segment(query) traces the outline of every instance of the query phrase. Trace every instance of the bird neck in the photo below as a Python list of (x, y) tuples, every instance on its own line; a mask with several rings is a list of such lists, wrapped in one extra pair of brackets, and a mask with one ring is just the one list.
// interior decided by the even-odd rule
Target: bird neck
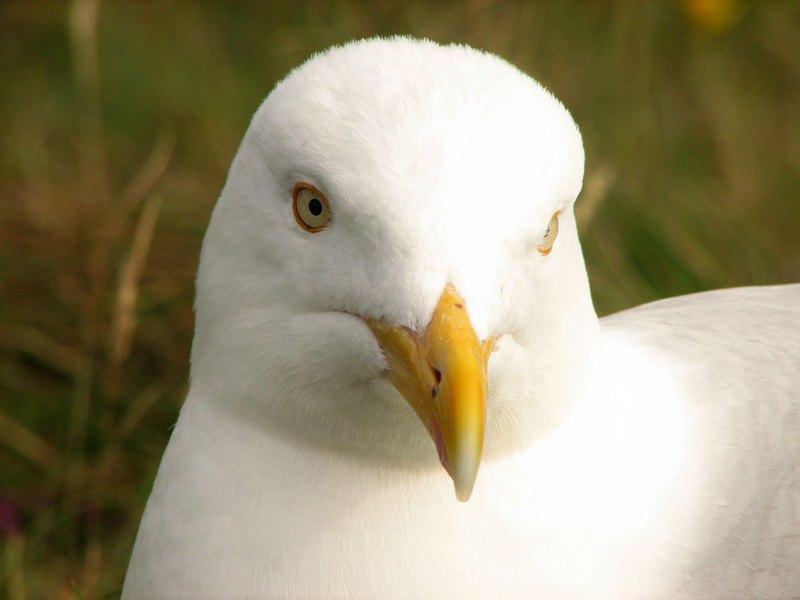
[(486, 458), (499, 457), (529, 448), (569, 422), (592, 399), (591, 382), (601, 354), (601, 338), (599, 321), (592, 303), (585, 271), (581, 270), (564, 286), (573, 288), (570, 293), (563, 292), (554, 296), (565, 300), (548, 306), (538, 306), (530, 312), (537, 316), (519, 330), (499, 340), (497, 350), (490, 363), (490, 396), (487, 408)]

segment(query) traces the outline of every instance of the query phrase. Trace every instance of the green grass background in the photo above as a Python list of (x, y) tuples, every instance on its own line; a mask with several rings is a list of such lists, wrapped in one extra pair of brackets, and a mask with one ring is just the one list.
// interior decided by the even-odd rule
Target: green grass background
[(596, 306), (601, 315), (656, 298), (726, 286), (781, 283), (800, 279), (800, 3), (790, 0), (580, 1), (360, 2), (129, 2), (90, 0), (49, 2), (7, 1), (0, 3), (0, 548), (0, 598), (110, 598), (118, 595), (137, 525), (160, 457), (185, 393), (193, 320), (193, 282), (202, 235), (231, 160), (252, 113), (277, 80), (312, 53), (354, 38), (401, 33), (476, 46), (499, 54), (543, 82), (571, 110), (585, 137), (588, 175), (578, 214)]

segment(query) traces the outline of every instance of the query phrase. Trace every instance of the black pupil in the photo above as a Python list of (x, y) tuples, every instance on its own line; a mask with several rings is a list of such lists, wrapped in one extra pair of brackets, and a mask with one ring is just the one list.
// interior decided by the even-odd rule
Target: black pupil
[(315, 216), (319, 216), (322, 212), (323, 208), (322, 204), (320, 200), (316, 198), (312, 198), (308, 204), (308, 208), (310, 213)]

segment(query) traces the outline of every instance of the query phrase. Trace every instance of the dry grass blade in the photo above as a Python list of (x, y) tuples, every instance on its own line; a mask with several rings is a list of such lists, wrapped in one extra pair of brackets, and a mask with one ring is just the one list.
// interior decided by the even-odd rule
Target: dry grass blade
[(98, 39), (97, 35), (100, 4), (100, 0), (73, 0), (70, 6), (69, 17), (69, 32), (73, 70), (76, 88), (82, 108), (79, 114), (83, 125), (82, 138), (79, 147), (85, 195), (84, 201), (89, 205), (96, 204), (103, 205), (110, 198), (107, 164), (103, 133), (103, 123), (101, 103)]
[(161, 385), (156, 384), (152, 384), (134, 399), (125, 415), (124, 415), (116, 429), (115, 441), (118, 445), (125, 441), (134, 430), (144, 416), (163, 395), (164, 391)]
[(97, 49), (97, 29), (99, 6), (99, 0), (74, 0), (71, 5), (69, 19), (69, 30), (72, 43), (73, 65), (76, 77), (80, 84), (90, 89), (92, 93), (99, 93), (99, 61)]
[(164, 173), (171, 159), (176, 139), (174, 134), (170, 132), (161, 132), (150, 154), (140, 169), (120, 195), (120, 202), (124, 215), (122, 220), (127, 220), (128, 216), (137, 209), (141, 202), (153, 188)]
[(122, 462), (120, 451), (122, 445), (136, 428), (142, 419), (147, 413), (164, 394), (164, 389), (158, 384), (152, 384), (135, 398), (115, 429), (115, 433), (109, 444), (105, 449), (102, 458), (98, 461), (94, 476), (100, 480), (107, 480), (110, 471), (117, 465)]
[(4, 551), (4, 568), (6, 579), (6, 592), (8, 600), (26, 600), (27, 597), (23, 565), (25, 541), (23, 536), (17, 533), (13, 533), (6, 539)]
[(26, 427), (13, 420), (0, 410), (0, 441), (28, 460), (43, 467), (49, 467), (58, 459), (58, 451)]
[(71, 375), (86, 360), (76, 349), (62, 344), (54, 340), (37, 328), (25, 326), (5, 325), (0, 327), (0, 346), (9, 350), (27, 354), (48, 367), (65, 374)]
[(162, 201), (160, 196), (152, 195), (145, 203), (138, 220), (129, 255), (123, 265), (118, 285), (112, 323), (110, 342), (110, 357), (107, 386), (112, 395), (118, 386), (120, 368), (129, 355), (132, 339), (137, 324), (136, 309), (140, 281), (151, 245)]
[(576, 216), (582, 227), (586, 227), (590, 224), (600, 205), (605, 201), (609, 190), (615, 179), (614, 174), (608, 167), (601, 167), (587, 174), (583, 192), (581, 197), (576, 204)]

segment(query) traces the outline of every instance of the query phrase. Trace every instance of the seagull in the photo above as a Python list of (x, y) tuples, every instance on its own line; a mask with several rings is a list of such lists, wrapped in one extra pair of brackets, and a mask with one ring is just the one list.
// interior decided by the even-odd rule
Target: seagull
[(658, 301), (600, 319), (594, 310), (572, 207), (582, 185), (584, 156), (580, 133), (567, 110), (541, 85), (500, 58), (471, 48), (406, 38), (358, 40), (314, 56), (279, 82), (257, 111), (241, 144), (205, 236), (198, 273), (190, 390), (168, 444), (142, 519), (124, 584), (123, 598), (346, 598), (563, 599), (790, 598), (800, 594), (800, 284), (720, 290)]

